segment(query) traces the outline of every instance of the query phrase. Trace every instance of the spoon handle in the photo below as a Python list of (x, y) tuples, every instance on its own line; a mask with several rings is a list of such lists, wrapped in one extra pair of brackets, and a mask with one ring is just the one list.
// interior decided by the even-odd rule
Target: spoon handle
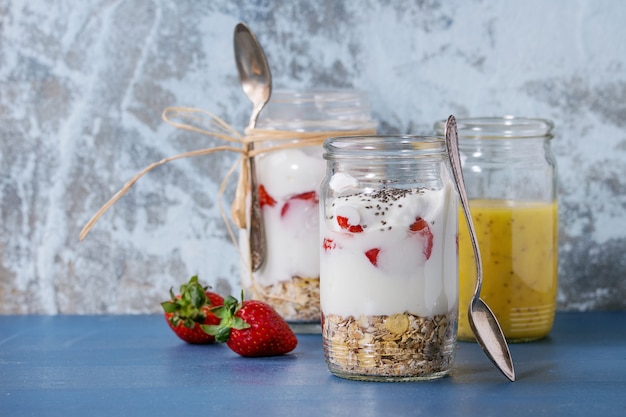
[[(249, 157), (249, 167), (251, 192), (250, 215), (249, 243), (250, 247), (251, 269), (253, 273), (260, 269), (264, 262), (266, 257), (267, 246), (264, 221), (259, 198), (259, 187), (257, 178), (255, 156)], [(255, 129), (259, 115), (265, 105), (265, 101), (254, 106), (250, 119), (248, 129)], [(254, 143), (249, 143), (248, 147), (248, 151), (254, 150)]]
[[(247, 130), (255, 129), (259, 115), (271, 97), (272, 83), (271, 72), (263, 49), (252, 31), (243, 23), (239, 23), (235, 28), (234, 37), (234, 44), (235, 58), (241, 84), (244, 91), (253, 104), (253, 108)], [(250, 207), (249, 244), (251, 271), (255, 272), (261, 268), (266, 257), (267, 246), (264, 221), (259, 199), (258, 183), (254, 155), (248, 158), (250, 189)], [(254, 144), (250, 142), (247, 146), (247, 152), (254, 150)]]
[(446, 122), (445, 139), (453, 175), (468, 227), (472, 246), (475, 258), (476, 274), (476, 284), (472, 298), (468, 308), (468, 320), (478, 343), (484, 352), (499, 370), (511, 381), (515, 381), (515, 374), (512, 360), (505, 337), (496, 317), (488, 306), (480, 297), (482, 282), (482, 263), (474, 226), (470, 211), (462, 170), (458, 145), (458, 135), (455, 117), (451, 115)]
[(458, 141), (457, 123), (454, 116), (450, 116), (447, 121), (445, 128), (445, 137), (446, 143), (450, 157), (452, 172), (460, 198), (461, 204), (469, 231), (470, 240), (475, 258), (476, 276), (476, 285), (474, 291), (474, 297), (481, 292), (482, 284), (482, 261), (476, 237), (476, 233), (469, 208), (469, 203), (463, 176)]
[(264, 222), (259, 199), (258, 186), (258, 182), (256, 174), (256, 169), (254, 157), (250, 157), (249, 160), (250, 184), (251, 188), (250, 215), (249, 243), (250, 247), (251, 267), (252, 272), (256, 272), (263, 265), (266, 255), (266, 242)]

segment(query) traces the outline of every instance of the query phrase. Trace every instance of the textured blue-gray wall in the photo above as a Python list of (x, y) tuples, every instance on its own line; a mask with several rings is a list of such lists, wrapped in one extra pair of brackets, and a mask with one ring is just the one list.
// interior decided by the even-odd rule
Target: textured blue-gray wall
[(239, 293), (239, 255), (231, 243), (215, 203), (219, 183), (236, 156), (227, 154), (176, 161), (149, 173), (99, 221), (84, 242), (78, 243), (79, 230), (102, 204), (141, 168), (164, 157), (218, 143), (212, 139), (174, 129), (161, 121), (161, 110), (170, 105), (195, 106), (214, 112), (241, 131), (251, 107), (239, 86), (231, 46), (234, 24), (243, 20), (256, 32), (268, 54), (277, 88), (352, 87), (369, 92), (380, 131), (418, 133), (430, 130), (433, 122), (454, 113), (457, 117), (510, 114), (550, 118), (555, 121), (557, 138), (552, 142), (560, 170), (560, 309), (624, 309), (626, 305), (626, 24), (626, 2), (615, 0), (442, 1), (430, 0), (281, 1), (103, 0), (0, 0), (0, 313), (117, 313), (156, 312), (168, 289), (196, 273), (222, 293)]

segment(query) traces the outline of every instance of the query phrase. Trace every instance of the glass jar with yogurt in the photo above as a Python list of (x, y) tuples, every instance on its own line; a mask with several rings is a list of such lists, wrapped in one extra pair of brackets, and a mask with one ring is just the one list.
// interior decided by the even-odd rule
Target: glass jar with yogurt
[[(302, 333), (320, 333), (319, 280), (319, 187), (325, 172), (325, 163), (322, 157), (322, 141), (328, 137), (340, 134), (354, 134), (376, 133), (375, 124), (371, 118), (367, 93), (351, 90), (325, 90), (321, 91), (275, 91), (267, 105), (261, 113), (257, 125), (257, 132), (265, 133), (268, 138), (254, 149), (276, 148), (255, 157), (256, 172), (263, 220), (265, 224), (267, 248), (266, 257), (260, 269), (251, 274), (247, 262), (243, 270), (243, 285), (248, 298), (259, 299), (269, 303), (285, 318), (295, 331)], [(247, 254), (247, 236), (243, 230), (240, 240), (243, 254)]]
[[(494, 312), (508, 341), (517, 342), (536, 340), (549, 334), (553, 324), (556, 307), (557, 286), (558, 230), (556, 186), (556, 163), (550, 148), (553, 124), (549, 120), (509, 117), (457, 119), (460, 150), (466, 187), (483, 263), (483, 283), (481, 296)], [(463, 220), (459, 229), (460, 305), (464, 313), (475, 287), (474, 257), (466, 225)], [(475, 340), (466, 314), (460, 314), (458, 338), (462, 340)], [(444, 132), (445, 120), (434, 124), (438, 133)]]
[(339, 377), (362, 380), (407, 381), (441, 377), (449, 372), (454, 358), (457, 328), (458, 290), (457, 235), (458, 227), (457, 200), (444, 141), (441, 137), (397, 136), (333, 137), (325, 141), (324, 147), (327, 170), (321, 189), (320, 220), (320, 277), (323, 345), (326, 361), (331, 372)]

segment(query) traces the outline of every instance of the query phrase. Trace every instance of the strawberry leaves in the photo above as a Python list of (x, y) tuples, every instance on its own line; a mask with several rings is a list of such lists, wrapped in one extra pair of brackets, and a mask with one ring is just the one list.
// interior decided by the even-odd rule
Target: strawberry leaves
[(197, 275), (194, 275), (187, 283), (180, 286), (180, 291), (179, 295), (175, 295), (172, 288), (170, 291), (170, 300), (160, 303), (165, 313), (171, 314), (170, 321), (172, 325), (177, 326), (182, 322), (185, 327), (189, 328), (193, 328), (196, 323), (203, 323), (206, 318), (202, 307), (206, 305), (210, 305), (210, 301), (206, 293), (208, 287), (203, 287), (199, 284)]
[(215, 324), (220, 321), (211, 311), (211, 307), (223, 304), (223, 298), (215, 293), (208, 291), (208, 287), (203, 287), (199, 282), (196, 274), (186, 283), (180, 286), (180, 292), (177, 296), (171, 288), (170, 291), (170, 300), (161, 303), (166, 321), (173, 332), (183, 341), (194, 344), (204, 344), (213, 343), (215, 340), (212, 336), (207, 334), (201, 329), (200, 325), (207, 324)]
[(236, 313), (241, 309), (242, 305), (233, 297), (229, 295), (226, 298), (223, 305), (212, 310), (216, 317), (220, 318), (220, 323), (216, 325), (207, 325), (201, 326), (206, 333), (213, 335), (218, 342), (227, 342), (231, 333), (231, 329), (242, 330), (250, 327), (250, 325), (244, 322), (241, 318), (236, 316)]

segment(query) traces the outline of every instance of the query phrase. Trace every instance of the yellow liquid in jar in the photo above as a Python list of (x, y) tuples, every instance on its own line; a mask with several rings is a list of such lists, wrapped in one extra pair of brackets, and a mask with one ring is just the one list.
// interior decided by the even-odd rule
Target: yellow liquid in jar
[[(501, 200), (478, 200), (470, 200), (470, 209), (477, 233), (483, 267), (483, 279), (481, 297), (494, 312), (507, 339), (512, 342), (530, 341), (546, 336), (552, 328), (556, 306), (558, 246), (557, 235), (557, 203), (524, 203)], [(475, 340), (467, 319), (467, 307), (474, 291), (476, 274), (473, 253), (464, 216), (460, 210), (459, 227), (459, 269), (460, 277), (458, 339), (463, 340)]]

